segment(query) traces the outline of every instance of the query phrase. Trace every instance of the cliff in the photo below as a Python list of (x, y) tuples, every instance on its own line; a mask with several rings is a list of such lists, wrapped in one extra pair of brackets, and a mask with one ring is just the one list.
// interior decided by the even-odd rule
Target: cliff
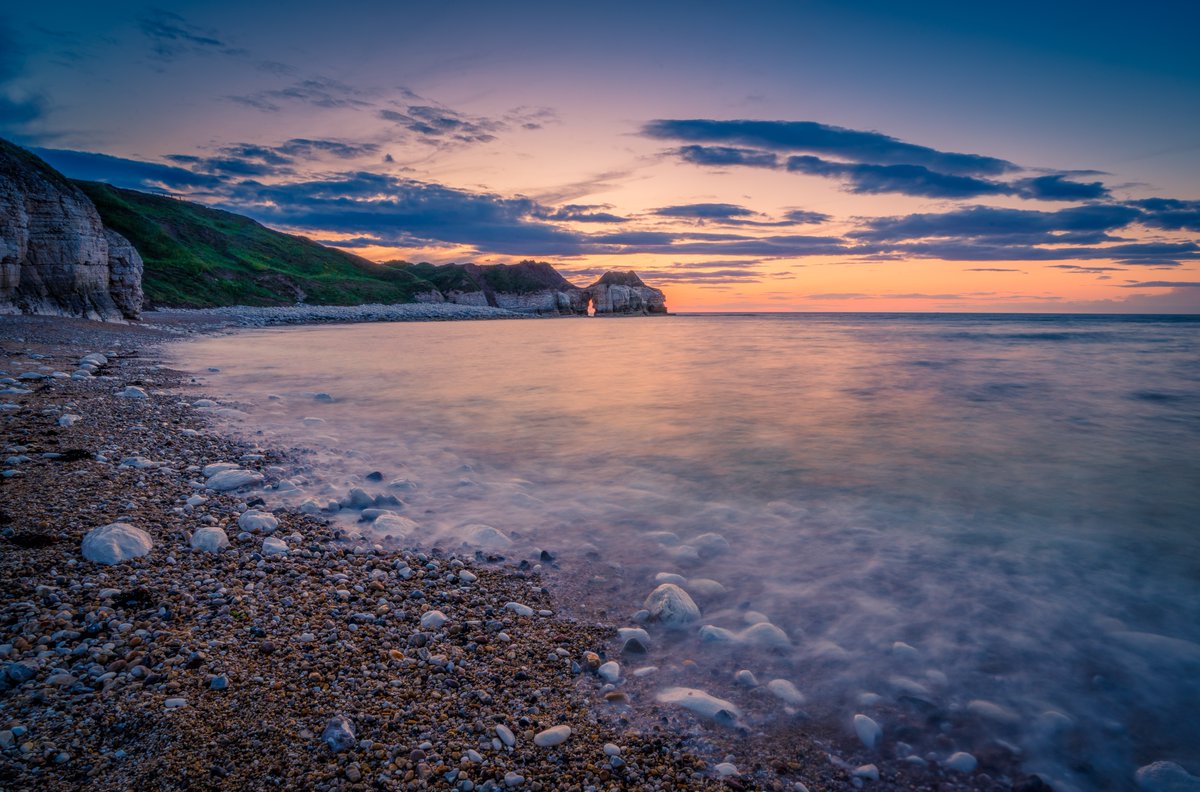
[(81, 190), (36, 156), (6, 141), (0, 139), (0, 313), (28, 313), (81, 316), (102, 320), (135, 319), (142, 308), (142, 260), (130, 242), (104, 225), (95, 206)]
[(647, 286), (634, 272), (609, 271), (586, 289), (597, 316), (610, 315), (665, 315), (667, 311), (664, 294), (661, 290)]

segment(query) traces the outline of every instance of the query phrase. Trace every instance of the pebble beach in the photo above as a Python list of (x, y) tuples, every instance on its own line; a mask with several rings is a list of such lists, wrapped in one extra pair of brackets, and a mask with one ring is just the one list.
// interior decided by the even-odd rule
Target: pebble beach
[(964, 767), (919, 765), (880, 748), (876, 724), (856, 721), (849, 736), (798, 715), (758, 731), (739, 722), (727, 701), (689, 688), (657, 689), (623, 652), (631, 635), (620, 626), (564, 616), (551, 583), (554, 558), (520, 561), (488, 553), (414, 552), (398, 541), (364, 541), (318, 514), (267, 507), (254, 493), (282, 475), (289, 451), (257, 447), (222, 434), (196, 403), (214, 403), (189, 375), (160, 365), (157, 350), (183, 334), (227, 325), (225, 318), (172, 319), (159, 314), (141, 328), (54, 318), (5, 317), (0, 342), (0, 410), (5, 462), (0, 487), (0, 788), (9, 789), (505, 789), (980, 789), (1049, 789), (1036, 778), (996, 777)]

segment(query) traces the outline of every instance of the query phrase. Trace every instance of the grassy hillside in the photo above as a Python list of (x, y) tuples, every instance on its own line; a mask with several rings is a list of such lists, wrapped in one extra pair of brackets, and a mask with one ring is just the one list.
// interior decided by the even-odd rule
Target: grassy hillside
[(311, 304), (395, 303), (410, 301), (415, 293), (430, 290), (430, 284), (400, 264), (378, 265), (343, 251), (326, 247), (305, 238), (273, 231), (246, 217), (163, 196), (116, 188), (98, 182), (75, 182), (95, 203), (105, 224), (130, 240), (145, 260), (143, 285), (147, 298), (157, 307), (204, 307), (239, 304), (252, 305), (292, 304), (301, 300)]

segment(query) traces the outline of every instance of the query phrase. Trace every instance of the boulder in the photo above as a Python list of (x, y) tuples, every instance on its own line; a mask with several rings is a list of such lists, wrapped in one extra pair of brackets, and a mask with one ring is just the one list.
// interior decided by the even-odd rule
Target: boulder
[(700, 610), (690, 596), (680, 586), (670, 583), (662, 583), (645, 600), (643, 607), (648, 610), (651, 618), (670, 628), (685, 628), (700, 618), (701, 614)]
[(82, 554), (88, 561), (108, 565), (121, 563), (148, 554), (153, 546), (153, 541), (149, 534), (140, 529), (125, 523), (113, 523), (89, 531), (84, 537), (82, 543)]

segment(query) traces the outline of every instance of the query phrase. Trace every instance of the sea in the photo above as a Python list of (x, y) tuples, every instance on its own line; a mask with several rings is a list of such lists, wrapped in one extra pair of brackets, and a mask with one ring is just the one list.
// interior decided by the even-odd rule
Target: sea
[[(414, 548), (479, 551), (543, 566), (545, 579), (583, 614), (605, 614), (617, 626), (634, 626), (645, 599), (662, 580), (683, 582), (703, 614), (689, 629), (666, 631), (650, 623), (651, 652), (624, 665), (660, 667), (661, 683), (693, 685), (737, 703), (761, 721), (840, 724), (851, 742), (856, 713), (878, 721), (890, 750), (937, 761), (958, 750), (986, 758), (999, 750), (1061, 790), (1130, 788), (1137, 767), (1162, 759), (1200, 770), (1200, 320), (1198, 316), (768, 313), (306, 326), (243, 331), (177, 345), (177, 364), (195, 372), (207, 391), (251, 416), (232, 425), (256, 443), (298, 450), (270, 505), (336, 501), (352, 487), (398, 496), (406, 522), (390, 524)], [(803, 703), (776, 701), (733, 683), (733, 672), (745, 669), (759, 680), (786, 679), (803, 695)], [(745, 628), (763, 621), (780, 628), (787, 640), (755, 643)], [(345, 510), (337, 518), (370, 542), (373, 528)]]

